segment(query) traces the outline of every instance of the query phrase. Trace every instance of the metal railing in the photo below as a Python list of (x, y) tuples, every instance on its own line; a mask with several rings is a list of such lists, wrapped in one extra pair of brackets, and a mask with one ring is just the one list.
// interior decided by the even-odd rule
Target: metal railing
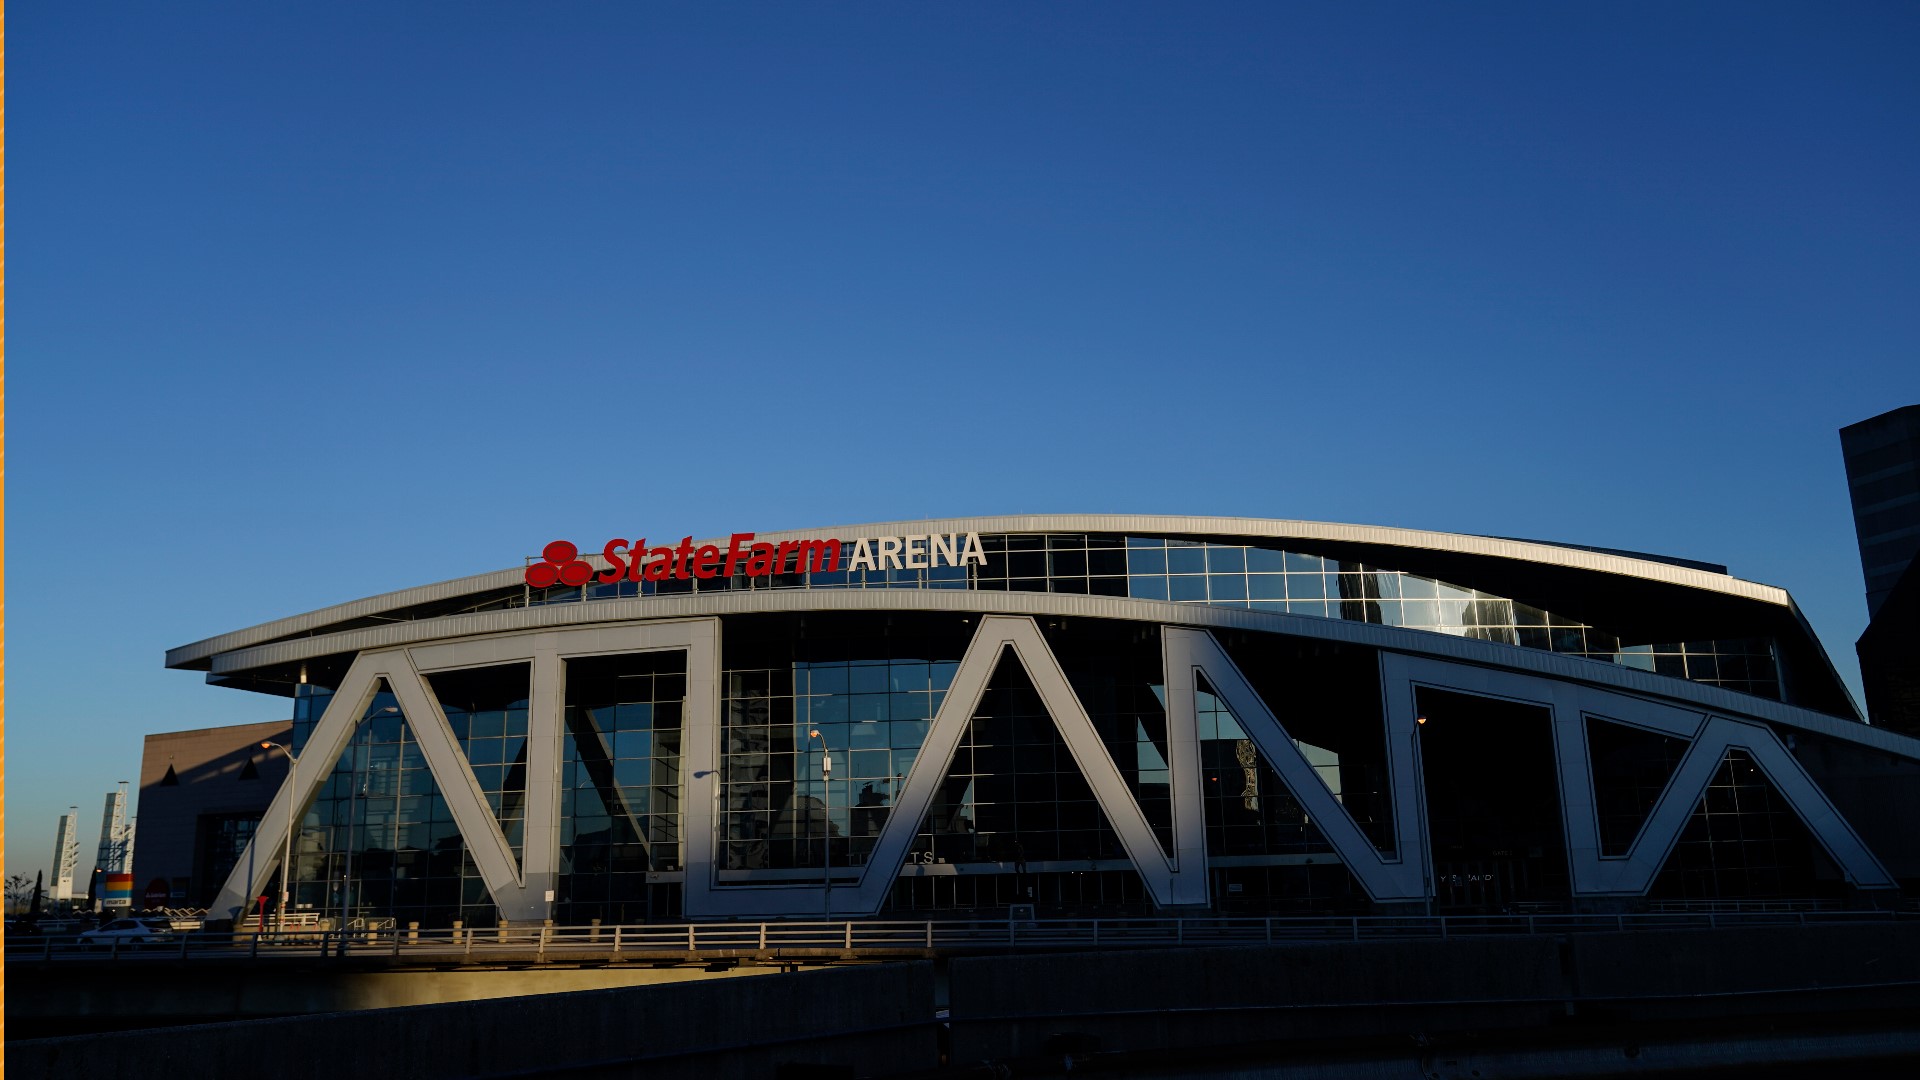
[(1844, 901), (1829, 899), (1794, 899), (1790, 900), (1655, 900), (1648, 903), (1648, 910), (1655, 913), (1696, 912), (1741, 912), (1824, 911), (1844, 911)]
[(838, 960), (946, 954), (1446, 938), (1479, 936), (1779, 927), (1912, 920), (1920, 916), (1910, 911), (1724, 911), (1569, 914), (1308, 917), (1209, 917), (720, 923), (412, 929), (387, 925), (350, 928), (178, 933), (144, 941), (74, 935), (16, 936), (7, 939), (7, 961), (122, 960), (200, 960), (383, 957), (439, 962), (496, 960), (508, 955), (545, 961), (644, 959)]

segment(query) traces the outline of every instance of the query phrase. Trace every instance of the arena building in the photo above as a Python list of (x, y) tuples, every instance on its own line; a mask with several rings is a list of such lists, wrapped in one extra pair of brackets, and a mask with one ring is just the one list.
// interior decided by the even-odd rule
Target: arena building
[(1524, 540), (1282, 520), (1093, 515), (1041, 515), (894, 523), (710, 540), (555, 542), (524, 566), (390, 593), (207, 639), (169, 652), (169, 667), (206, 671), (209, 683), (292, 698), (294, 767), (211, 906), (231, 914), (274, 892), (282, 846), (293, 848), (293, 910), (423, 925), (794, 917), (928, 918), (1034, 907), (1036, 916), (1191, 911), (1266, 913), (1626, 909), (1673, 902), (1888, 901), (1920, 879), (1920, 846), (1911, 833), (1920, 741), (1866, 725), (1789, 594), (1695, 561)]

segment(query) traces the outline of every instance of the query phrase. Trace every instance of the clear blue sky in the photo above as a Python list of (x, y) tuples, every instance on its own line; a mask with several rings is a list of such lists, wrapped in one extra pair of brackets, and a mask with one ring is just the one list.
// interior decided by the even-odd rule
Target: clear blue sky
[(684, 535), (971, 513), (1106, 511), (1282, 516), (1554, 539), (1699, 557), (1794, 592), (1850, 680), (1865, 608), (1835, 429), (1920, 397), (1920, 10), (1909, 4), (1310, 5), (1248, 4), (489, 5), (38, 4), (12, 10), (7, 870), (43, 868), (59, 811), (79, 803), (88, 867), (103, 793), (136, 772), (144, 733), (287, 716), (287, 704), (161, 668), (166, 647), (362, 595), (512, 565), (554, 536)]

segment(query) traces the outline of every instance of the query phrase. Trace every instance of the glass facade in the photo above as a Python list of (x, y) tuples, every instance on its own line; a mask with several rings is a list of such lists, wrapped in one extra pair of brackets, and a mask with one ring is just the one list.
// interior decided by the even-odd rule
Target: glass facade
[[(682, 916), (685, 799), (713, 800), (719, 889), (775, 883), (852, 885), (872, 854), (980, 623), (968, 613), (804, 612), (722, 617), (716, 770), (690, 775), (684, 759), (687, 653), (679, 648), (563, 660), (555, 921), (568, 924), (656, 922)], [(1149, 893), (1017, 654), (1004, 651), (937, 784), (882, 911), (899, 915), (1003, 913), (1007, 904), (1036, 903), (1042, 916), (1150, 913)], [(491, 926), (498, 916), (397, 700), (382, 683), (296, 833), (295, 908), (334, 920)], [(1417, 734), (1438, 905), (1445, 910), (1499, 911), (1572, 903), (1550, 722), (1542, 708), (1422, 687)], [(1218, 911), (1284, 913), (1366, 911), (1366, 894), (1204, 672), (1196, 672), (1199, 782), (1211, 895)], [(1213, 635), (1324, 785), (1381, 853), (1396, 853), (1379, 652), (1367, 646), (1263, 632), (1216, 630)], [(1173, 848), (1173, 802), (1162, 628), (1119, 620), (1037, 618), (1038, 630), (1163, 852)], [(1206, 603), (1294, 603), (1296, 578), (1319, 577), (1321, 617), (1350, 618), (1346, 604), (1408, 605), (1406, 578), (1347, 587), (1347, 570), (1288, 554), (1171, 543), (1066, 546), (1057, 536), (1041, 547), (989, 548), (1008, 574), (1045, 567), (1040, 577), (954, 578), (955, 587), (1049, 587), (1067, 570), (1084, 577), (1089, 594), (1141, 579), (1200, 579)], [(1690, 900), (1812, 895), (1835, 887), (1836, 872), (1751, 760), (1731, 752), (1656, 884), (1654, 896)], [(516, 859), (526, 852), (531, 667), (523, 662), (430, 674), (425, 680)], [(1685, 751), (1683, 740), (1592, 717), (1585, 723), (1604, 855), (1624, 855)], [(1447, 601), (1454, 628), (1496, 640), (1520, 606), (1479, 596)], [(333, 692), (303, 683), (295, 694), (294, 738), (303, 751)], [(229, 858), (252, 833), (254, 821), (234, 816), (209, 843)]]
[[(1332, 849), (1227, 706), (1202, 677), (1195, 692), (1209, 855), (1221, 856), (1253, 856), (1330, 853)], [(1321, 780), (1338, 799), (1341, 793), (1338, 755), (1294, 740)]]
[(1091, 620), (1043, 623), (1043, 635), (1111, 759), (1151, 827), (1163, 853), (1171, 854), (1173, 822), (1161, 634), (1158, 626)]
[[(295, 842), (293, 909), (350, 924), (390, 920), (442, 927), (459, 918), (469, 925), (493, 925), (498, 914), (396, 700), (383, 683), (364, 715), (353, 738), (301, 822)], [(310, 733), (319, 710), (313, 710), (300, 737)], [(314, 702), (327, 696), (316, 692), (297, 701)]]
[(1230, 633), (1215, 635), (1266, 706), (1293, 738), (1296, 745), (1376, 850), (1389, 855), (1395, 851), (1384, 716), (1382, 711), (1378, 652), (1372, 648), (1271, 634)]
[(316, 684), (301, 682), (294, 687), (292, 730), (292, 747), (296, 755), (303, 752), (313, 729), (330, 703), (332, 695), (331, 688)]
[(1010, 652), (1003, 652), (916, 837), (910, 860), (925, 864), (1003, 864), (1016, 872), (1033, 864), (1126, 859), (1126, 855), (1020, 661)]
[(722, 872), (812, 869), (863, 866), (889, 815), (973, 633), (969, 619), (960, 615), (814, 616), (758, 616), (727, 619), (723, 645), (721, 813)]
[(1788, 742), (1794, 754), (1835, 807), (1869, 847), (1900, 880), (1902, 888), (1910, 896), (1920, 889), (1920, 830), (1913, 828), (1912, 792), (1920, 791), (1920, 761), (1836, 738), (1801, 732)]
[(1684, 739), (1595, 717), (1586, 717), (1586, 733), (1602, 856), (1625, 856), (1685, 754), (1689, 743)]
[(596, 918), (608, 923), (649, 921), (677, 913), (679, 889), (654, 880), (654, 873), (680, 869), (682, 713), (686, 691), (685, 652), (671, 650), (566, 660), (565, 726), (561, 750), (560, 866), (556, 890), (558, 909), (569, 922), (584, 923)]
[(1690, 900), (1803, 898), (1840, 893), (1841, 877), (1794, 812), (1744, 750), (1732, 748), (1726, 756), (1651, 889), (1654, 897)]
[(259, 812), (202, 814), (196, 821), (195, 864), (189, 887), (191, 904), (202, 904), (212, 899), (233, 869), (238, 865), (255, 833), (260, 819)]
[(1571, 892), (1550, 712), (1530, 704), (1422, 687), (1416, 693), (1417, 709), (1425, 721), (1417, 727), (1437, 907), (1447, 911), (1516, 911), (1535, 905), (1558, 907), (1569, 904)]
[(623, 582), (527, 591), (522, 602), (534, 605), (620, 597), (741, 589), (938, 588), (1100, 595), (1216, 605), (1372, 623), (1467, 637), (1628, 666), (1778, 700), (1782, 696), (1774, 642), (1766, 637), (1652, 642), (1587, 624), (1524, 601), (1403, 571), (1257, 544), (1224, 544), (1173, 538), (1058, 533), (1050, 534), (981, 534), (985, 566), (845, 571), (653, 582)]
[(530, 665), (511, 664), (427, 676), (464, 756), (518, 864), (524, 852), (525, 800), (527, 761), (527, 702), (530, 692)]

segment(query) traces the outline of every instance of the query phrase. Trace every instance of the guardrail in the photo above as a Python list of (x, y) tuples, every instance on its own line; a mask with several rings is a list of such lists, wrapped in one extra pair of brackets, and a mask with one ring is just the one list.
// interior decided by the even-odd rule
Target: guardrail
[(384, 956), (438, 962), (516, 958), (554, 961), (640, 959), (855, 959), (913, 955), (1314, 942), (1816, 925), (1840, 923), (1909, 921), (1920, 917), (1913, 912), (1800, 910), (1678, 913), (1307, 917), (1238, 917), (715, 923), (596, 926), (506, 926), (493, 928), (304, 930), (223, 933), (195, 931), (142, 942), (71, 935), (9, 938), (6, 951), (8, 961), (286, 959)]

